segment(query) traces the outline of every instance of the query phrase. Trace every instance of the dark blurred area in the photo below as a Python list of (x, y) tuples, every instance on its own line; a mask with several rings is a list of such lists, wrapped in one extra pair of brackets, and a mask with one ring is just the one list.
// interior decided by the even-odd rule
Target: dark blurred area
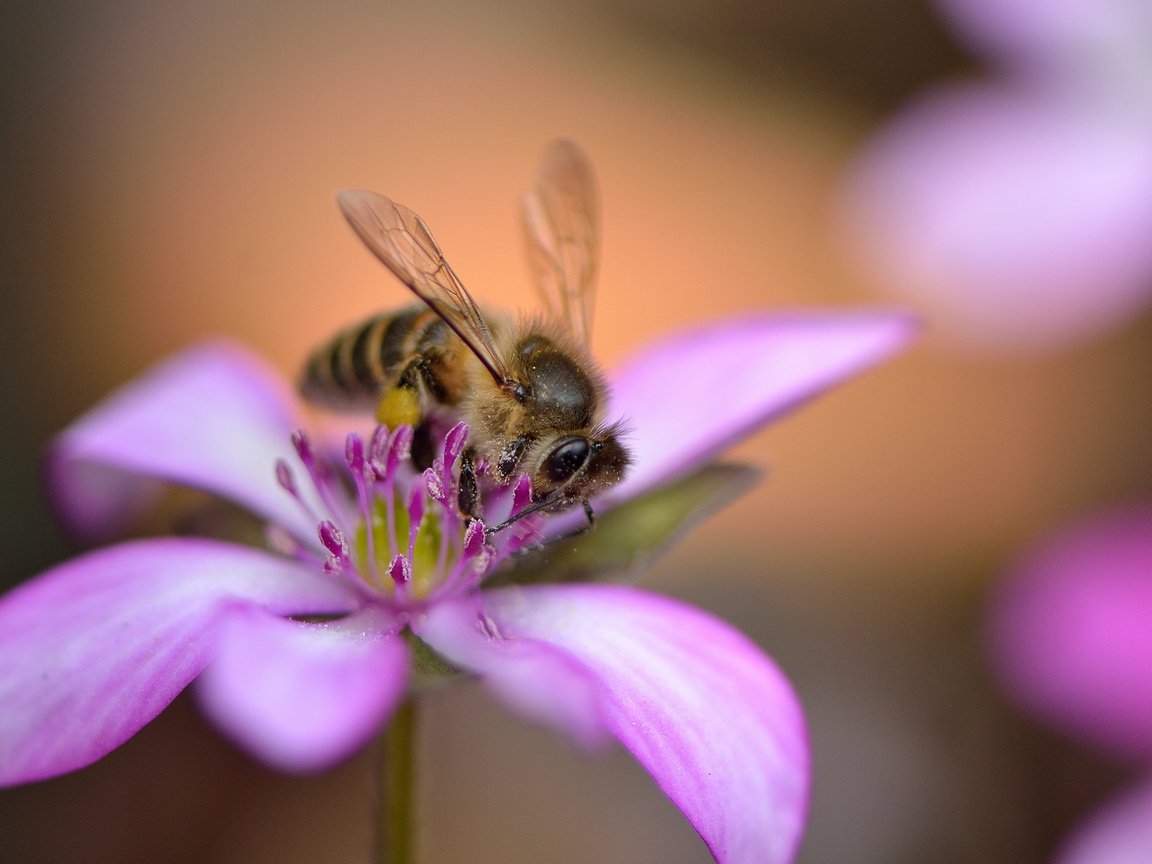
[[(359, 248), (332, 205), (340, 187), (376, 187), (424, 214), (476, 295), (513, 308), (532, 305), (514, 207), (547, 140), (565, 134), (583, 142), (601, 174), (605, 244), (595, 346), (609, 367), (635, 346), (693, 321), (771, 307), (885, 305), (836, 248), (829, 215), (845, 161), (872, 127), (926, 82), (979, 72), (927, 4), (909, 1), (529, 3), (205, 3), (181, 6), (128, 1), (12, 3), (0, 10), (4, 315), (0, 316), (0, 499), (5, 589), (77, 551), (54, 527), (38, 481), (39, 458), (52, 436), (108, 392), (168, 353), (211, 335), (240, 339), (291, 375), (304, 352), (339, 326), (404, 298)], [(815, 771), (811, 824), (799, 861), (865, 864), (1028, 864), (1045, 861), (1075, 818), (1122, 784), (1126, 771), (1039, 727), (1000, 695), (987, 668), (981, 632), (987, 592), (1024, 546), (1055, 522), (1103, 503), (1147, 493), (1152, 479), (1152, 406), (1143, 383), (1152, 367), (1152, 326), (1145, 316), (1104, 337), (1046, 355), (1010, 358), (959, 352), (927, 334), (911, 353), (828, 396), (739, 448), (736, 457), (770, 466), (765, 484), (691, 536), (642, 581), (728, 619), (768, 650), (796, 684), (810, 717)], [(251, 762), (204, 724), (187, 694), (131, 742), (88, 770), (0, 794), (0, 862), (366, 862), (371, 840), (371, 754), (319, 778), (278, 777)], [(431, 699), (423, 744), (425, 862), (708, 862), (708, 851), (646, 776), (620, 751), (595, 761), (503, 712), (475, 685)]]

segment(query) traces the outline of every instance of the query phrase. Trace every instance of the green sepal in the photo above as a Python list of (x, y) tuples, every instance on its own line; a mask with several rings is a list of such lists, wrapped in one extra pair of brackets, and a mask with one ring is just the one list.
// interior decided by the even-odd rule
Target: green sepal
[(586, 533), (547, 545), (543, 548), (515, 557), (511, 566), (492, 575), (485, 583), (486, 587), (499, 585), (597, 581), (609, 578), (619, 579), (649, 566), (684, 533), (749, 490), (759, 479), (760, 471), (752, 466), (733, 464), (711, 464), (673, 482), (643, 494), (598, 515), (594, 528)]
[(420, 690), (447, 681), (469, 676), (471, 673), (458, 667), (445, 658), (410, 630), (405, 630), (402, 637), (407, 643), (410, 650), (413, 689)]

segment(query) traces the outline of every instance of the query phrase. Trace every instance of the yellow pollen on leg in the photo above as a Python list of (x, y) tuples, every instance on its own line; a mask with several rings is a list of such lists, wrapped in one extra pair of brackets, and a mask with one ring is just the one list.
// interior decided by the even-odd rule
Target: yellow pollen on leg
[(419, 396), (416, 390), (410, 387), (397, 386), (390, 389), (382, 396), (377, 407), (376, 416), (376, 421), (390, 429), (395, 429), (402, 425), (416, 426), (421, 418)]

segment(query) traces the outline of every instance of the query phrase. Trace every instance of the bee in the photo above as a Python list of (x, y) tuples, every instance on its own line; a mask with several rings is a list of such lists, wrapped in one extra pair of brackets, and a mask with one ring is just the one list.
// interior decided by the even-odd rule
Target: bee
[[(480, 502), (475, 474), (479, 463), (500, 486), (526, 473), (532, 481), (533, 501), (514, 518), (533, 512), (559, 512), (582, 504), (590, 528), (595, 522), (590, 499), (621, 482), (631, 459), (621, 439), (621, 423), (604, 423), (607, 381), (588, 351), (599, 246), (596, 188), (589, 160), (573, 142), (557, 141), (548, 148), (533, 189), (523, 199), (522, 213), (533, 275), (548, 314), (518, 320), (506, 314), (482, 312), (447, 261), (423, 219), (403, 205), (368, 190), (345, 190), (338, 195), (339, 208), (364, 243), (424, 304), (379, 314), (339, 333), (310, 356), (299, 381), (304, 398), (331, 409), (373, 410), (377, 421), (391, 428), (410, 423), (419, 437), (438, 422), (463, 420), (471, 427), (469, 447), (462, 456), (460, 511), (474, 517)], [(511, 519), (490, 530), (497, 531), (516, 520)]]

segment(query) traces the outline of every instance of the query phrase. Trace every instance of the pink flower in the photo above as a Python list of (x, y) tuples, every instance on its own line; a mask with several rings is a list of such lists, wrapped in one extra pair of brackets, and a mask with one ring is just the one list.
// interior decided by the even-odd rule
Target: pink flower
[[(1027, 708), (1050, 723), (1093, 746), (1152, 769), (1152, 508), (1113, 511), (1082, 523), (1048, 540), (1029, 555), (1000, 591), (993, 608), (990, 631), (994, 662), (1010, 693)], [(1063, 864), (1121, 864), (1152, 860), (1152, 771), (1147, 780), (1108, 805), (1073, 836), (1058, 860)]]
[(941, 0), (942, 10), (1000, 71), (986, 80), (939, 85), (914, 100), (866, 146), (853, 168), (846, 194), (847, 229), (863, 263), (882, 285), (907, 301), (928, 309), (941, 331), (973, 344), (1025, 350), (1054, 346), (1095, 335), (1126, 320), (1152, 302), (1152, 147), (1152, 34), (1145, 5), (1121, 0), (1020, 0)]
[[(796, 695), (774, 663), (738, 632), (704, 612), (639, 589), (585, 581), (565, 584), (485, 584), (507, 576), (510, 557), (534, 535), (561, 530), (537, 515), (489, 538), (478, 523), (464, 526), (453, 495), (466, 428), (450, 431), (436, 465), (421, 475), (410, 468), (405, 430), (347, 439), (342, 460), (298, 432), (297, 408), (281, 383), (254, 358), (228, 346), (210, 345), (185, 352), (117, 392), (61, 435), (51, 454), (50, 479), (62, 517), (91, 536), (107, 536), (147, 504), (158, 480), (193, 486), (239, 503), (270, 525), (267, 549), (206, 538), (158, 538), (123, 543), (68, 561), (0, 599), (0, 783), (23, 783), (81, 768), (125, 742), (192, 681), (207, 712), (238, 742), (275, 767), (305, 771), (328, 767), (364, 746), (387, 720), (432, 652), (459, 669), (479, 675), (511, 707), (588, 745), (615, 738), (631, 752), (690, 821), (720, 862), (786, 862), (799, 844), (807, 803), (809, 762), (804, 722)], [(596, 506), (606, 514), (693, 472), (740, 437), (903, 346), (913, 327), (902, 315), (879, 313), (752, 318), (709, 327), (653, 347), (613, 375), (615, 404), (608, 413), (628, 419), (636, 465), (627, 480)], [(489, 498), (485, 507), (506, 513), (517, 506), (512, 491)]]

